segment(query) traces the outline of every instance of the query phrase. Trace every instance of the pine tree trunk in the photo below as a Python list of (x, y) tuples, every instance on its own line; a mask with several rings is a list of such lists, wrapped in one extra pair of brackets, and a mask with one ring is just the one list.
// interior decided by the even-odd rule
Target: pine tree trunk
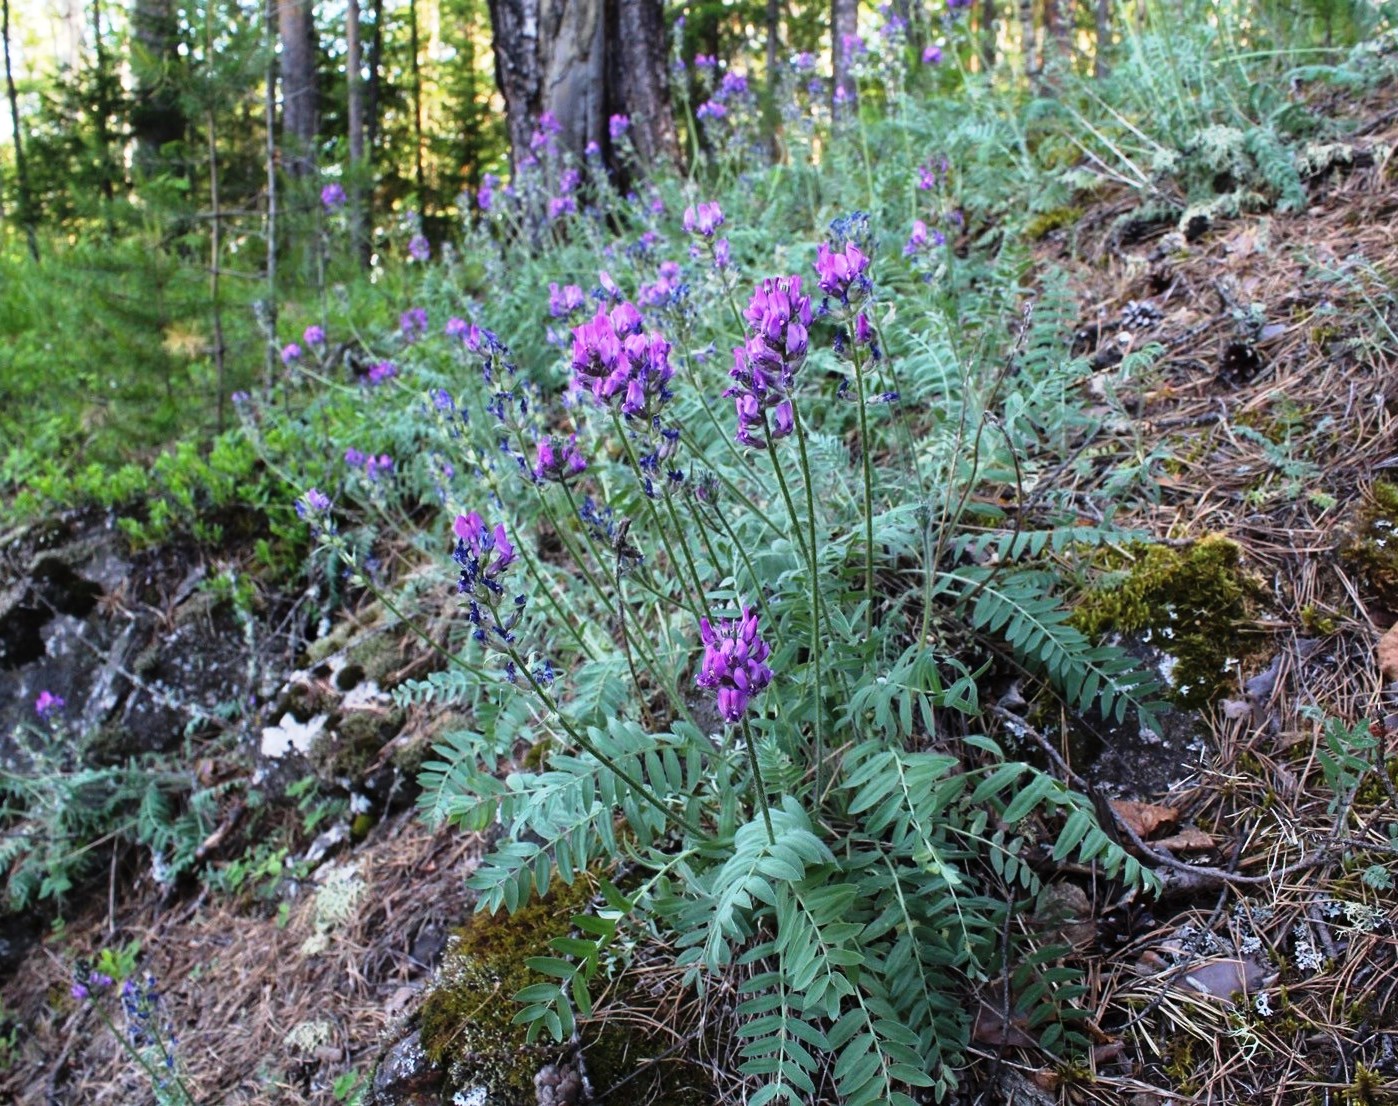
[(292, 177), (307, 176), (314, 166), (317, 131), (317, 116), (313, 11), (311, 0), (278, 0), (279, 27), (281, 42), (282, 122), (282, 158), (284, 167)]
[(1033, 0), (1019, 0), (1019, 19), (1021, 31), (1022, 50), (1025, 73), (1028, 83), (1032, 86), (1036, 85), (1040, 70), (1036, 47), (1036, 31), (1034, 19), (1034, 7)]
[[(101, 14), (101, 0), (92, 0), (91, 13), (94, 48), (94, 96), (92, 105), (94, 117), (95, 137), (99, 152), (100, 191), (109, 206), (115, 195), (114, 166), (112, 154), (111, 118), (112, 112), (111, 79), (104, 44)], [(110, 208), (106, 213), (110, 230)]]
[(417, 8), (416, 0), (409, 0), (408, 11), (409, 27), (410, 70), (414, 128), (414, 174), (418, 215), (420, 220), (425, 214), (426, 204), (426, 192), (423, 147), (422, 85), (420, 65)]
[(363, 171), (365, 137), (359, 0), (348, 0), (346, 18), (347, 119), (349, 158), (348, 167), (351, 231), (354, 252), (362, 268), (368, 268), (371, 256), (367, 227), (371, 224), (370, 197), (363, 186)]
[(1094, 76), (1099, 79), (1107, 74), (1107, 55), (1111, 40), (1110, 18), (1111, 0), (1097, 0), (1095, 8), (1095, 31)]
[(18, 219), (25, 229), (29, 251), (34, 261), (40, 260), (31, 190), (24, 155), (17, 91), (13, 75), (10, 35), (10, 11), (9, 0), (0, 0), (0, 38), (3, 42), (6, 87), (11, 117), (12, 133), (15, 155)]
[(179, 31), (178, 12), (174, 0), (136, 0), (131, 14), (132, 58), (135, 86), (130, 115), (130, 124), (135, 143), (135, 166), (144, 175), (154, 175), (163, 168), (162, 148), (183, 138), (186, 124), (185, 115), (178, 98), (176, 84), (168, 77), (179, 62)]
[(831, 0), (832, 78), (832, 116), (837, 119), (853, 115), (857, 109), (857, 86), (852, 69), (852, 51), (848, 48), (857, 34), (858, 0)]
[(1054, 69), (1070, 70), (1072, 65), (1072, 52), (1071, 33), (1075, 17), (1071, 0), (1044, 0), (1044, 16), (1046, 47), (1046, 52), (1051, 52)]
[(980, 59), (982, 71), (987, 74), (991, 73), (994, 69), (997, 57), (996, 22), (998, 14), (996, 0), (982, 0), (980, 7)]
[(266, 383), (269, 388), (275, 379), (277, 359), (276, 333), (278, 317), (277, 239), (278, 225), (276, 152), (276, 110), (278, 75), (277, 53), (274, 48), (277, 37), (277, 0), (266, 0), (264, 27), (267, 52), (267, 69), (265, 79), (265, 166), (267, 186), (267, 201), (264, 234), (266, 246), (266, 294), (263, 323), (265, 334), (265, 369)]
[(365, 133), (368, 158), (373, 164), (378, 146), (380, 115), (380, 101), (383, 37), (383, 0), (373, 0), (372, 8), (373, 18), (373, 33), (370, 41), (368, 85), (366, 91), (366, 116)]
[(606, 149), (608, 145), (607, 121), (610, 113), (630, 116), (632, 141), (641, 157), (651, 163), (677, 157), (677, 143), (669, 100), (665, 29), (659, 0), (489, 0), (498, 87), (506, 102), (508, 131), (515, 163), (528, 153), (538, 118), (546, 111), (558, 121), (558, 142), (580, 158), (591, 141)]

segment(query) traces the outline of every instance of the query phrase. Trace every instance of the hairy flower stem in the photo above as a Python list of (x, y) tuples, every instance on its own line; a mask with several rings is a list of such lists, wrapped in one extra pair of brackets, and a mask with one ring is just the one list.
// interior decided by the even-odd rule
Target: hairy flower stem
[[(152, 1091), (157, 1093), (168, 1081), (159, 1074), (151, 1064), (127, 1038), (126, 1034), (119, 1029), (103, 1007), (94, 1001), (93, 1007), (101, 1020), (117, 1039), (126, 1053), (140, 1065), (150, 1079)], [(179, 1090), (182, 1097), (190, 1106), (198, 1106), (197, 1100), (179, 1075), (171, 1068), (169, 1078)], [(162, 1057), (169, 1059), (170, 1055), (167, 1048), (152, 1026), (152, 1033)]]
[(671, 811), (648, 787), (600, 750), (592, 741), (583, 735), (561, 711), (557, 703), (542, 684), (537, 680), (528, 666), (513, 647), (507, 645), (504, 650), (536, 695), (574, 742), (606, 768), (640, 798), (659, 812), (666, 820), (677, 828), (701, 839), (703, 832), (686, 818)]
[[(651, 497), (646, 493), (642, 487), (642, 498), (671, 563), (678, 571), (682, 562), (675, 554), (666, 529)], [(638, 479), (644, 481), (643, 473), (631, 444), (627, 431), (619, 415), (612, 411), (612, 419), (630, 464)], [(704, 605), (702, 587), (698, 593), (698, 600), (688, 594), (688, 586), (680, 574), (681, 590), (685, 597), (685, 602), (696, 621), (703, 616), (700, 609)], [(697, 576), (694, 583), (698, 586)]]
[(776, 842), (765, 785), (758, 761), (753, 739), (747, 718), (743, 716), (741, 723), (746, 751), (753, 777), (753, 784), (764, 821), (769, 843), (775, 846)]
[[(663, 688), (675, 709), (687, 719), (691, 717), (690, 712), (679, 692), (677, 681), (662, 669), (657, 655), (650, 648), (645, 635), (642, 631), (637, 636), (637, 651), (641, 653), (643, 661), (652, 676)], [(630, 635), (626, 626), (628, 608), (622, 596), (621, 577), (618, 564), (614, 572), (617, 590), (617, 608), (620, 627), (629, 665), (631, 665)], [(600, 568), (605, 564), (585, 528), (581, 537), (590, 555)], [(577, 502), (569, 485), (564, 480), (561, 484), (574, 519), (580, 517)], [(610, 602), (599, 587), (594, 590), (603, 609), (610, 609)], [(632, 667), (633, 682), (639, 686), (634, 667)], [(560, 529), (557, 522), (551, 520), (556, 530)]]
[[(813, 483), (807, 453), (803, 422), (798, 411), (794, 421), (807, 500), (809, 541), (800, 541), (807, 562), (810, 591), (811, 641), (810, 645), (815, 687), (815, 781), (817, 799), (820, 795), (825, 751), (824, 740), (822, 663), (822, 608), (816, 535), (816, 520)], [(800, 524), (764, 413), (764, 430), (772, 460), (795, 533), (800, 537)]]
[[(860, 427), (861, 465), (863, 477), (865, 541), (864, 587), (866, 607), (866, 643), (872, 641), (874, 596), (873, 565), (873, 490), (871, 446), (867, 417), (867, 403), (863, 370), (863, 354), (859, 345), (855, 342), (852, 346), (852, 358), (856, 381), (856, 396)], [(805, 466), (804, 441), (802, 445), (803, 469)]]
[(822, 777), (825, 772), (825, 697), (822, 693), (821, 680), (821, 626), (823, 619), (821, 596), (821, 564), (818, 546), (815, 542), (815, 482), (811, 480), (811, 461), (805, 451), (805, 421), (801, 417), (801, 410), (795, 412), (795, 438), (801, 454), (801, 479), (805, 486), (805, 506), (811, 538), (808, 561), (811, 568), (811, 662), (815, 667), (815, 795), (817, 804), (823, 794)]

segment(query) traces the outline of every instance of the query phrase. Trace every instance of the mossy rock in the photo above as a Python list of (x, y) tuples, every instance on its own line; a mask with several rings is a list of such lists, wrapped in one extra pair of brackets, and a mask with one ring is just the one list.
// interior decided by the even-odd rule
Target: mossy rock
[(1081, 208), (1074, 206), (1069, 206), (1054, 209), (1034, 216), (1025, 227), (1025, 234), (1031, 241), (1039, 241), (1054, 231), (1076, 224), (1084, 214)]
[(349, 712), (315, 738), (308, 757), (321, 777), (327, 779), (347, 777), (358, 778), (376, 758), (382, 749), (403, 727), (406, 716), (401, 708), (385, 710), (369, 710)]
[[(574, 1045), (554, 1042), (544, 1034), (530, 1044), (525, 1027), (512, 1022), (520, 1008), (513, 996), (524, 987), (548, 980), (528, 967), (529, 957), (552, 955), (548, 942), (570, 932), (572, 916), (586, 912), (597, 889), (590, 877), (580, 876), (571, 886), (556, 882), (546, 898), (536, 899), (516, 913), (478, 914), (450, 937), (441, 967), (420, 1011), (420, 1040), (427, 1059), (447, 1072), (444, 1102), (477, 1097), (493, 1106), (536, 1106), (535, 1074), (547, 1064), (570, 1065)], [(645, 1019), (617, 1016), (580, 1024), (581, 1057), (594, 1091), (611, 1106), (704, 1106), (716, 1099), (701, 1067), (671, 1053), (675, 1040)], [(613, 995), (612, 1009), (624, 1008), (625, 995)]]
[(595, 888), (586, 878), (579, 878), (570, 886), (558, 883), (544, 899), (537, 899), (515, 913), (478, 914), (450, 937), (442, 965), (420, 1012), (421, 1046), (430, 1060), (448, 1072), (448, 1091), (483, 1089), (490, 1106), (535, 1106), (534, 1076), (543, 1065), (560, 1061), (569, 1048), (542, 1037), (529, 1044), (524, 1026), (512, 1024), (519, 1007), (513, 996), (524, 987), (547, 980), (527, 966), (527, 958), (548, 955), (550, 940), (568, 934), (572, 916), (585, 910)]
[(1398, 485), (1379, 480), (1373, 486), (1348, 526), (1339, 550), (1341, 562), (1359, 577), (1372, 595), (1390, 611), (1398, 611)]
[(1260, 639), (1247, 627), (1262, 596), (1261, 586), (1242, 569), (1242, 549), (1236, 542), (1215, 534), (1182, 549), (1164, 545), (1137, 547), (1133, 563), (1115, 572), (1084, 596), (1073, 616), (1074, 625), (1094, 639), (1113, 633), (1134, 634), (1176, 659), (1170, 678), (1175, 704), (1193, 710), (1213, 703), (1229, 687), (1231, 666), (1258, 647)]

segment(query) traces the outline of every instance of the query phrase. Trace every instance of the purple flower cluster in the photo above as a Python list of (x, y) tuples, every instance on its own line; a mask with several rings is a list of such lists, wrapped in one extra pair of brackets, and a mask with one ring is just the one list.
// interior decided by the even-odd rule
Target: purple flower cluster
[(532, 471), (535, 482), (564, 482), (570, 477), (578, 475), (587, 469), (587, 462), (577, 446), (577, 437), (574, 433), (563, 444), (551, 436), (541, 437), (538, 442), (536, 462)]
[(912, 232), (903, 250), (904, 257), (911, 257), (920, 252), (930, 244), (938, 248), (945, 244), (945, 236), (939, 229), (930, 229), (923, 220), (918, 219), (913, 222)]
[(740, 722), (752, 697), (767, 687), (772, 681), (773, 673), (766, 663), (770, 655), (770, 648), (758, 635), (757, 615), (752, 609), (744, 607), (741, 619), (722, 620), (716, 629), (706, 617), (700, 621), (701, 638), (704, 645), (704, 656), (701, 671), (695, 681), (698, 687), (717, 691), (717, 706), (720, 716), (729, 724)]
[(295, 505), (296, 512), (300, 518), (313, 521), (330, 510), (331, 502), (329, 498), (317, 488), (312, 487), (302, 496), (296, 500)]
[(725, 217), (718, 202), (702, 202), (697, 205), (688, 206), (683, 215), (683, 226), (686, 232), (711, 240), (718, 228), (725, 224)]
[(321, 201), (324, 209), (328, 212), (337, 211), (347, 203), (347, 195), (342, 185), (336, 182), (332, 182), (325, 185), (321, 191)]
[(872, 289), (872, 283), (867, 275), (870, 259), (854, 241), (846, 241), (842, 250), (836, 250), (826, 243), (820, 244), (815, 265), (821, 290), (844, 306), (849, 306), (851, 301), (863, 298)]
[(548, 205), (548, 215), (551, 220), (559, 219), (565, 215), (577, 213), (577, 202), (575, 197), (571, 195), (550, 197)]
[(94, 991), (103, 991), (112, 986), (114, 981), (111, 976), (96, 969), (86, 969), (81, 964), (76, 973), (70, 991), (71, 996), (79, 1002), (87, 1000)]
[(303, 352), (301, 346), (294, 342), (290, 342), (281, 349), (280, 354), (283, 364), (289, 366), (298, 361), (302, 356)]
[(930, 191), (936, 189), (940, 183), (946, 180), (950, 168), (949, 161), (944, 155), (938, 158), (930, 158), (918, 166), (918, 189), (925, 191)]
[(499, 177), (494, 174), (488, 173), (483, 176), (482, 181), (477, 191), (477, 205), (482, 212), (489, 212), (493, 205), (495, 189), (500, 185)]
[(701, 120), (723, 118), (727, 113), (727, 108), (722, 102), (710, 99), (699, 105), (696, 111), (696, 117)]
[(66, 704), (65, 699), (45, 689), (40, 691), (34, 702), (34, 711), (40, 719), (47, 721), (54, 715), (63, 710)]
[(428, 316), (426, 310), (420, 307), (415, 307), (407, 310), (400, 315), (400, 328), (403, 338), (409, 342), (414, 342), (425, 336), (428, 330)]
[(590, 390), (598, 403), (611, 406), (619, 401), (622, 415), (653, 420), (662, 405), (674, 395), (667, 387), (674, 374), (669, 359), (671, 344), (658, 333), (643, 333), (643, 322), (637, 307), (624, 301), (608, 313), (600, 309), (593, 319), (573, 329), (572, 365), (577, 384)]
[(715, 98), (721, 100), (746, 94), (749, 87), (746, 75), (730, 71), (725, 73), (719, 85)]
[(354, 447), (346, 448), (344, 456), (345, 463), (352, 468), (362, 468), (369, 479), (376, 480), (382, 475), (386, 475), (392, 472), (394, 467), (394, 459), (385, 453), (376, 457), (371, 454), (366, 454)]
[(695, 67), (701, 69), (715, 69), (717, 66), (717, 57), (712, 55), (696, 54), (694, 62)]
[(631, 126), (629, 116), (622, 114), (612, 114), (609, 119), (609, 135), (613, 142), (619, 142), (626, 134)]
[(428, 239), (419, 232), (410, 238), (407, 248), (408, 255), (415, 262), (423, 263), (429, 260), (431, 251)]
[[(734, 349), (734, 364), (728, 375), (736, 382), (722, 394), (735, 400), (738, 421), (737, 442), (753, 448), (767, 448), (768, 442), (788, 436), (794, 430), (794, 411), (790, 397), (796, 372), (802, 367), (809, 351), (810, 299), (802, 293), (802, 281), (798, 275), (784, 278), (767, 278), (759, 284), (744, 314), (749, 327), (745, 345)], [(766, 412), (772, 411), (770, 423)]]
[(657, 278), (654, 282), (641, 285), (636, 296), (644, 307), (662, 309), (682, 301), (689, 290), (683, 280), (679, 264), (672, 260), (661, 261), (658, 267)]
[(312, 324), (306, 328), (303, 334), (303, 341), (309, 347), (315, 347), (324, 345), (326, 338), (326, 333), (322, 326)]
[(458, 515), (453, 526), (456, 542), (453, 558), (461, 568), (457, 591), (469, 597), (468, 618), (475, 628), (471, 634), (478, 642), (486, 643), (492, 631), (507, 643), (513, 640), (512, 631), (522, 616), (525, 600), (522, 594), (514, 598), (514, 611), (502, 622), (498, 612), (498, 601), (505, 591), (498, 579), (516, 560), (516, 550), (508, 538), (502, 522), (488, 530), (480, 515), (474, 511), (464, 515)]
[(936, 44), (928, 44), (922, 51), (921, 59), (924, 64), (937, 65), (941, 63), (943, 59), (943, 52), (941, 47)]
[(555, 282), (550, 282), (549, 287), (549, 305), (550, 315), (555, 318), (570, 316), (584, 306), (584, 294), (580, 286), (574, 285), (561, 286)]
[(530, 149), (536, 152), (546, 149), (550, 150), (554, 147), (556, 136), (561, 133), (562, 127), (556, 117), (551, 113), (546, 111), (541, 114), (530, 140)]
[(398, 372), (396, 364), (390, 361), (381, 361), (372, 365), (367, 374), (367, 380), (370, 385), (377, 386), (396, 376)]

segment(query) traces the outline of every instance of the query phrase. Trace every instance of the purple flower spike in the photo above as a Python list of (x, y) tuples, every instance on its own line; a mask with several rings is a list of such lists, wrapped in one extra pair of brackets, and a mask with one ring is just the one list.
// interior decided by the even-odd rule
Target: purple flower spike
[(623, 114), (612, 114), (609, 119), (609, 132), (612, 142), (618, 142), (626, 134), (630, 127), (630, 120), (628, 116)]
[(772, 681), (773, 673), (766, 663), (771, 651), (769, 647), (758, 635), (757, 614), (750, 608), (745, 607), (740, 619), (722, 620), (716, 628), (706, 618), (700, 620), (700, 631), (705, 650), (701, 671), (696, 680), (697, 686), (716, 691), (718, 711), (726, 723), (735, 724), (741, 721), (752, 697), (767, 687)]
[[(739, 428), (736, 436), (739, 443), (754, 448), (766, 448), (769, 442), (789, 435), (794, 430), (794, 411), (790, 399), (796, 373), (804, 363), (809, 349), (808, 328), (811, 322), (810, 298), (803, 294), (800, 276), (767, 279), (759, 284), (744, 315), (750, 329), (745, 345), (734, 349), (734, 365), (729, 375), (736, 382), (722, 394), (735, 399)], [(765, 413), (774, 412), (770, 422)]]
[(367, 373), (367, 381), (375, 387), (396, 376), (398, 371), (396, 365), (390, 361), (385, 361), (374, 364)]
[(327, 212), (337, 211), (347, 203), (347, 195), (342, 185), (338, 183), (332, 182), (323, 187), (321, 193), (321, 199), (323, 207)]
[(551, 282), (549, 286), (550, 293), (549, 304), (550, 315), (555, 318), (570, 316), (584, 306), (584, 294), (580, 286), (576, 285), (561, 286)]
[(423, 234), (415, 234), (410, 240), (407, 248), (410, 258), (415, 262), (423, 263), (429, 260), (431, 251), (428, 239)]
[(281, 351), (280, 355), (284, 365), (290, 366), (300, 359), (302, 355), (302, 348), (296, 343), (292, 342), (284, 346)]
[(683, 225), (686, 232), (711, 239), (719, 227), (725, 224), (725, 217), (718, 202), (703, 202), (695, 206), (686, 207), (683, 217)]
[(457, 339), (464, 339), (468, 333), (469, 324), (462, 318), (453, 316), (449, 318), (444, 328), (444, 332), (447, 337)]
[(306, 345), (310, 347), (322, 346), (326, 340), (326, 334), (324, 328), (318, 325), (313, 324), (307, 327), (303, 334), (303, 340)]
[(400, 330), (406, 341), (413, 342), (426, 335), (428, 328), (428, 316), (426, 310), (420, 307), (415, 307), (407, 310), (400, 315)]
[(940, 46), (934, 44), (930, 44), (923, 49), (922, 56), (922, 62), (925, 64), (935, 65), (940, 64), (943, 59), (943, 52)]
[(853, 241), (848, 241), (842, 250), (834, 250), (826, 243), (820, 244), (815, 265), (819, 286), (827, 295), (835, 298), (842, 304), (848, 306), (852, 297), (857, 299), (867, 294), (871, 287), (871, 282), (867, 276), (870, 260)]

